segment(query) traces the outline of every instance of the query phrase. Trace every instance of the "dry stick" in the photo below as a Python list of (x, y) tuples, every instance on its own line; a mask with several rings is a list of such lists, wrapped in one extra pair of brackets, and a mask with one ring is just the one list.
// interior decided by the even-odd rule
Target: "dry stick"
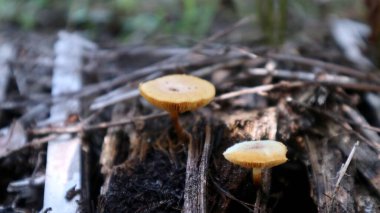
[(140, 116), (132, 118), (128, 118), (113, 122), (103, 122), (98, 124), (86, 126), (80, 125), (64, 127), (52, 127), (36, 129), (33, 129), (29, 131), (32, 134), (37, 135), (41, 135), (55, 133), (59, 134), (68, 133), (75, 133), (84, 131), (88, 131), (97, 129), (101, 129), (122, 125), (131, 124), (135, 122), (136, 121), (143, 121), (151, 119), (153, 119), (165, 116), (169, 113), (165, 112), (160, 112), (162, 113), (148, 115), (144, 116)]
[(328, 82), (329, 81), (343, 83), (355, 82), (357, 80), (353, 78), (341, 75), (334, 74), (330, 74), (325, 72), (313, 72), (302, 70), (292, 70), (278, 69), (270, 70), (266, 68), (252, 68), (248, 71), (250, 75), (259, 76), (270, 76), (287, 79), (295, 79), (303, 81), (312, 82), (314, 82), (323, 79), (323, 80)]
[[(365, 118), (357, 111), (345, 104), (341, 106), (341, 108), (346, 115), (347, 113), (348, 117), (353, 121), (349, 122), (349, 123), (362, 128), (366, 129), (368, 130), (363, 130), (361, 131), (363, 135), (367, 137), (369, 139), (375, 141), (377, 141), (379, 136), (375, 133), (373, 133), (376, 132), (380, 133), (380, 128), (369, 125)], [(375, 131), (373, 132), (370, 131)]]
[(211, 129), (210, 125), (207, 124), (205, 134), (206, 134), (204, 147), (201, 159), (200, 168), (200, 185), (201, 183), (200, 192), (201, 194), (199, 204), (200, 202), (200, 206), (201, 212), (206, 213), (207, 211), (207, 175), (209, 163), (210, 154), (212, 149), (211, 138)]
[(354, 145), (346, 161), (342, 166), (340, 170), (338, 171), (338, 175), (339, 175), (333, 191), (332, 199), (330, 208), (331, 208), (333, 203), (334, 203), (336, 194), (339, 187), (341, 181), (344, 176), (345, 175), (349, 165), (352, 159), (357, 147), (359, 146), (359, 141), (357, 141)]
[(249, 203), (247, 203), (243, 201), (240, 200), (234, 196), (229, 192), (221, 187), (211, 175), (210, 174), (210, 178), (213, 183), (218, 190), (224, 194), (224, 195), (232, 200), (233, 200), (239, 203), (243, 206), (249, 210), (251, 211), (249, 212), (254, 212), (254, 209), (250, 208), (251, 205), (252, 207), (256, 208), (255, 206)]
[(331, 63), (320, 61), (321, 60), (312, 59), (300, 56), (292, 55), (280, 54), (274, 53), (270, 53), (269, 52), (268, 57), (279, 60), (288, 61), (315, 66), (321, 67), (321, 68), (333, 70), (339, 73), (365, 80), (371, 80), (376, 82), (380, 82), (380, 76), (370, 73), (368, 73), (354, 69), (347, 67)]
[[(184, 206), (182, 211), (185, 213), (197, 212), (198, 213), (207, 213), (207, 176), (208, 166), (211, 150), (211, 129), (209, 124), (206, 124), (204, 132), (205, 136), (204, 140), (200, 138), (196, 140), (191, 141), (188, 145), (188, 155), (186, 169), (186, 177), (184, 193)], [(200, 142), (204, 141), (204, 143)]]
[(369, 91), (380, 92), (380, 86), (373, 84), (354, 82), (354, 79), (348, 78), (344, 76), (335, 75), (328, 74), (324, 74), (327, 79), (322, 79), (322, 75), (315, 74), (299, 71), (277, 70), (271, 71), (260, 68), (250, 69), (250, 74), (257, 75), (269, 75), (281, 78), (291, 79), (295, 79), (307, 82), (312, 85), (338, 86), (346, 89), (350, 89), (362, 91)]
[(228, 99), (243, 95), (250, 94), (254, 94), (267, 92), (274, 89), (282, 87), (290, 88), (295, 87), (300, 87), (305, 85), (304, 83), (300, 82), (279, 82), (281, 83), (273, 84), (262, 85), (250, 88), (243, 89), (236, 91), (231, 92), (223, 94), (219, 96), (214, 99), (215, 101), (219, 101)]

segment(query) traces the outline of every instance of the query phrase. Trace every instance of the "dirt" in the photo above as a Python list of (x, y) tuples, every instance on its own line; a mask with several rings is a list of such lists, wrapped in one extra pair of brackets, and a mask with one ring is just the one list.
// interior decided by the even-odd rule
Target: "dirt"
[[(104, 204), (104, 206), (101, 205), (100, 209), (104, 209), (104, 212), (181, 212), (183, 201), (183, 191), (185, 180), (185, 164), (182, 163), (176, 164), (171, 163), (170, 159), (163, 152), (152, 150), (149, 150), (145, 160), (140, 164), (133, 168), (132, 171), (126, 173), (124, 170), (116, 169), (111, 179), (111, 184), (108, 193), (100, 198)], [(175, 157), (183, 163), (185, 158), (185, 153), (180, 153)]]

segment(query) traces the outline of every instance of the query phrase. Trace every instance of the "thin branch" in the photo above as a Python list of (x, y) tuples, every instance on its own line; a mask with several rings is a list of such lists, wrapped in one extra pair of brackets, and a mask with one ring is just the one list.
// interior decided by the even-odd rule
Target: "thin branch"
[(240, 90), (227, 93), (223, 94), (219, 96), (214, 99), (215, 101), (219, 101), (228, 99), (248, 94), (253, 94), (264, 93), (272, 90), (275, 89), (283, 87), (285, 88), (300, 87), (305, 85), (304, 83), (300, 82), (288, 82), (284, 81), (276, 84), (272, 84), (262, 85), (254, 87), (242, 89)]
[(74, 133), (93, 130), (99, 129), (103, 129), (116, 126), (130, 124), (134, 123), (136, 121), (143, 121), (157, 118), (162, 117), (168, 115), (167, 111), (161, 113), (155, 114), (124, 119), (119, 121), (109, 122), (103, 122), (98, 124), (86, 126), (82, 125), (69, 126), (63, 127), (53, 127), (34, 129), (30, 130), (29, 132), (34, 135), (41, 135), (54, 133), (59, 134), (70, 133)]
[(256, 208), (255, 206), (249, 203), (247, 203), (243, 201), (240, 200), (234, 196), (229, 192), (221, 187), (211, 175), (210, 174), (210, 178), (213, 183), (217, 189), (227, 197), (239, 203), (246, 208), (252, 212), (254, 212), (254, 209), (250, 208), (250, 206), (254, 208)]
[(318, 60), (304, 57), (295, 55), (283, 54), (274, 53), (270, 53), (269, 52), (268, 57), (279, 60), (286, 61), (290, 61), (294, 62), (313, 66), (317, 66), (327, 70), (332, 70), (338, 73), (344, 74), (350, 76), (355, 77), (359, 79), (366, 80), (371, 80), (371, 81), (379, 83), (380, 81), (380, 76), (375, 74), (362, 71), (347, 67), (331, 63)]
[(339, 186), (342, 179), (346, 173), (346, 172), (356, 150), (356, 149), (359, 145), (359, 141), (357, 141), (352, 148), (352, 149), (346, 161), (342, 166), (340, 170), (338, 172), (338, 178), (335, 184), (335, 185), (331, 199), (331, 204), (330, 208), (331, 208), (333, 203), (334, 203), (337, 191), (338, 191)]
[(199, 202), (201, 207), (200, 208), (202, 213), (206, 213), (207, 211), (207, 174), (209, 166), (209, 163), (210, 153), (212, 149), (211, 138), (211, 128), (209, 124), (206, 124), (206, 128), (205, 132), (206, 136), (205, 137), (204, 147), (201, 159), (200, 168), (200, 183), (201, 181), (200, 188), (200, 194), (201, 192), (200, 200)]
[(380, 92), (380, 86), (366, 82), (361, 83), (355, 81), (355, 79), (340, 75), (335, 75), (324, 73), (319, 74), (315, 73), (316, 74), (303, 71), (294, 71), (275, 69), (277, 70), (269, 70), (262, 68), (249, 69), (249, 73), (253, 75), (266, 76), (268, 75), (288, 79), (298, 79), (296, 80), (307, 82), (312, 85), (338, 86), (347, 89), (351, 89), (361, 91), (367, 91)]

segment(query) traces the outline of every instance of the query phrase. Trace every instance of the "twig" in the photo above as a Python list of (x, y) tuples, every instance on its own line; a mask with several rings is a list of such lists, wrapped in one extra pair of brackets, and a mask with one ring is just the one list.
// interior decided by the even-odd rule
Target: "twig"
[(272, 84), (262, 85), (250, 88), (243, 89), (236, 91), (231, 92), (223, 94), (219, 96), (214, 99), (215, 101), (219, 101), (228, 99), (243, 95), (250, 94), (254, 94), (267, 92), (274, 89), (282, 87), (289, 88), (296, 87), (300, 87), (305, 85), (304, 83), (300, 82), (288, 82), (284, 81), (276, 84)]
[(210, 174), (210, 178), (213, 183), (220, 192), (221, 192), (227, 197), (233, 200), (234, 200), (239, 203), (246, 208), (252, 212), (254, 212), (254, 209), (250, 208), (251, 205), (252, 207), (256, 208), (255, 206), (249, 203), (247, 203), (243, 201), (240, 200), (234, 196), (229, 192), (221, 187), (211, 175)]
[(336, 192), (343, 177), (344, 176), (351, 161), (355, 152), (355, 151), (359, 144), (359, 141), (357, 141), (354, 145), (346, 161), (342, 166), (338, 173), (339, 175), (338, 179), (335, 185), (334, 193), (333, 197), (335, 196), (335, 192)]
[(346, 161), (342, 166), (341, 168), (338, 172), (338, 178), (335, 184), (335, 185), (332, 196), (331, 201), (332, 199), (331, 204), (330, 208), (331, 208), (333, 203), (334, 203), (336, 194), (339, 187), (341, 181), (344, 176), (345, 175), (349, 165), (352, 159), (357, 147), (359, 146), (359, 141), (357, 141), (352, 148), (352, 149)]
[(314, 85), (337, 86), (347, 89), (350, 89), (362, 91), (371, 91), (380, 92), (380, 86), (374, 84), (355, 82), (354, 79), (345, 76), (328, 74), (324, 73), (318, 74), (310, 73), (303, 71), (276, 70), (267, 70), (263, 68), (257, 68), (249, 70), (250, 74), (263, 76), (267, 75), (279, 77), (279, 78), (294, 79), (307, 82), (310, 84)]
[(75, 133), (84, 131), (88, 131), (98, 129), (103, 129), (116, 126), (134, 123), (136, 121), (143, 121), (156, 118), (162, 117), (167, 115), (166, 111), (161, 113), (144, 116), (141, 116), (137, 117), (124, 119), (119, 121), (109, 122), (103, 122), (98, 124), (92, 125), (87, 126), (81, 125), (62, 127), (53, 127), (34, 129), (30, 130), (29, 132), (34, 135), (40, 135), (56, 133), (57, 134), (71, 133)]
[(211, 140), (211, 128), (209, 124), (206, 124), (206, 128), (205, 135), (206, 133), (204, 147), (201, 159), (200, 168), (200, 183), (201, 181), (200, 188), (200, 192), (201, 194), (199, 203), (200, 205), (201, 213), (206, 213), (207, 211), (207, 175), (209, 164), (209, 160), (212, 147)]
[(346, 83), (355, 82), (355, 79), (346, 76), (330, 74), (326, 73), (313, 73), (309, 71), (301, 70), (291, 70), (277, 69), (271, 70), (264, 68), (251, 68), (253, 69), (249, 69), (249, 73), (255, 76), (267, 76), (267, 75), (281, 78), (290, 79), (296, 79), (302, 81), (312, 82), (319, 81), (323, 79), (323, 81), (334, 82)]
[[(372, 141), (377, 141), (379, 140), (379, 136), (375, 133), (374, 132), (380, 133), (380, 128), (378, 127), (371, 126), (362, 115), (355, 110), (349, 106), (344, 104), (343, 106), (342, 104), (342, 109), (348, 116), (352, 121), (349, 122), (349, 123), (362, 128), (367, 129), (369, 129), (366, 131), (362, 130), (363, 135), (364, 135), (369, 139), (374, 140)], [(374, 131), (375, 132), (367, 131), (370, 130)]]
[(268, 57), (279, 60), (296, 62), (297, 63), (305, 64), (313, 66), (317, 66), (322, 68), (324, 69), (333, 70), (339, 73), (358, 78), (364, 80), (368, 80), (379, 83), (380, 81), (380, 77), (377, 75), (370, 73), (363, 72), (358, 70), (343, 66), (314, 59), (304, 57), (295, 55), (291, 55), (272, 53), (268, 53)]

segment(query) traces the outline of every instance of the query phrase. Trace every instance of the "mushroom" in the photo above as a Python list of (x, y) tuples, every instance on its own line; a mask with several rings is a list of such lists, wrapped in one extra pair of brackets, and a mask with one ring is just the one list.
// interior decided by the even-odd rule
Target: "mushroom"
[(262, 140), (258, 141), (246, 141), (238, 143), (228, 148), (223, 154), (226, 159), (231, 162), (246, 168), (251, 168), (254, 185), (259, 185), (261, 181), (262, 169), (270, 168), (284, 163), (287, 161), (286, 152), (287, 154), (287, 148), (283, 143), (275, 141), (269, 140)]
[(168, 112), (172, 121), (179, 138), (184, 138), (185, 133), (179, 122), (178, 118), (179, 114), (187, 111), (191, 111), (206, 105), (215, 97), (215, 89), (214, 85), (207, 81), (194, 76), (182, 74), (174, 74), (162, 77), (143, 83), (139, 85), (140, 94), (149, 102), (153, 105)]

